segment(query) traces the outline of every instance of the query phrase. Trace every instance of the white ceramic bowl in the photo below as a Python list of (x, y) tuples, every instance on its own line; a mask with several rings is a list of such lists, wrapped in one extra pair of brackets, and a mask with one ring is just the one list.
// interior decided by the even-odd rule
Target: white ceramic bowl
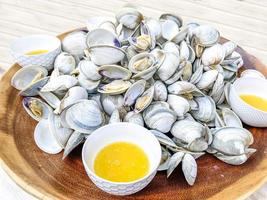
[(233, 84), (230, 89), (229, 96), (229, 102), (232, 108), (236, 114), (240, 117), (243, 122), (249, 125), (257, 127), (267, 127), (267, 112), (262, 111), (253, 107), (242, 100), (239, 96), (239, 95), (244, 94), (251, 94), (259, 96), (267, 99), (267, 79), (248, 77), (243, 77), (245, 78), (240, 78), (236, 80)]
[[(53, 64), (56, 57), (61, 51), (61, 43), (59, 39), (57, 37), (48, 35), (32, 35), (20, 38), (19, 38), (12, 42), (11, 46), (10, 47), (11, 54), (15, 60), (19, 65), (23, 67), (29, 65), (37, 65), (42, 66), (48, 69), (49, 70), (53, 68)], [(48, 50), (48, 52), (43, 54), (37, 55), (26, 55), (27, 52), (35, 50), (41, 50)]]
[[(97, 187), (106, 192), (115, 195), (129, 195), (137, 192), (141, 190), (145, 187), (151, 182), (155, 175), (161, 159), (161, 148), (159, 143), (155, 136), (151, 132), (145, 128), (141, 126), (131, 123), (121, 122), (123, 123), (116, 123), (107, 125), (100, 128), (94, 131), (87, 139), (83, 147), (82, 152), (82, 158), (83, 164), (88, 175), (92, 181)], [(93, 168), (95, 158), (98, 152), (105, 146), (111, 143), (121, 141), (130, 142), (137, 145), (142, 148), (148, 157), (150, 164), (150, 168), (148, 174), (144, 177), (138, 180), (130, 182), (113, 182), (102, 178), (96, 175)]]

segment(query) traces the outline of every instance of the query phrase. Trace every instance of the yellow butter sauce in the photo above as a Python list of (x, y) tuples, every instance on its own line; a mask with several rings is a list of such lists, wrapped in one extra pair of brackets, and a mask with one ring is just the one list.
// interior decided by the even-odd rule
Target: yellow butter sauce
[(28, 56), (37, 55), (44, 54), (49, 52), (49, 50), (41, 49), (37, 49), (39, 50), (33, 50), (25, 53), (25, 55), (30, 55)]
[(108, 145), (101, 149), (97, 155), (94, 161), (94, 170), (96, 174), (100, 177), (110, 181), (117, 182), (128, 182), (137, 180), (143, 177), (148, 173), (149, 169), (149, 161), (147, 156), (143, 150), (138, 146), (132, 143), (126, 142), (116, 142)]
[(260, 110), (265, 111), (267, 112), (267, 99), (251, 94), (244, 94), (240, 95), (240, 98), (247, 103), (252, 106)]

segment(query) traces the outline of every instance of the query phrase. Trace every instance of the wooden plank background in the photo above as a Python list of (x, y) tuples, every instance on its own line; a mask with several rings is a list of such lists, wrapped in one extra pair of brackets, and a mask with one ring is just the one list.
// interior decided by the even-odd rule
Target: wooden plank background
[[(267, 0), (263, 0), (259, 1), (255, 0), (163, 0), (137, 0), (135, 1), (125, 0), (33, 0), (0, 0), (0, 74), (9, 68), (13, 61), (9, 53), (9, 44), (17, 37), (33, 34), (42, 33), (55, 35), (62, 32), (79, 27), (84, 26), (87, 18), (100, 15), (113, 16), (113, 13), (126, 3), (131, 3), (139, 6), (145, 15), (154, 17), (158, 16), (163, 12), (173, 12), (182, 16), (185, 22), (195, 21), (201, 23), (206, 23), (212, 25), (218, 29), (223, 36), (234, 41), (246, 50), (260, 59), (263, 63), (267, 64)], [(12, 182), (2, 170), (0, 170), (0, 200), (23, 199), (34, 199), (27, 194)], [(266, 185), (248, 199), (267, 199), (267, 185)]]

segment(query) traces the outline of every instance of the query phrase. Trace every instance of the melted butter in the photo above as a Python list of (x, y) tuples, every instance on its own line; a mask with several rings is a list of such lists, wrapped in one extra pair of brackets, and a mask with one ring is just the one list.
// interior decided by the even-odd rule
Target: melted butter
[(49, 52), (49, 50), (40, 49), (38, 50), (33, 50), (25, 53), (25, 55), (30, 55), (28, 56), (37, 55), (44, 54)]
[(258, 110), (266, 111), (267, 113), (267, 99), (254, 95), (248, 94), (244, 94), (240, 95), (240, 98), (247, 103), (255, 108), (260, 109)]
[(143, 177), (148, 173), (149, 169), (149, 161), (147, 156), (141, 148), (134, 144), (126, 142), (116, 142), (106, 146), (100, 150), (95, 159), (94, 164), (94, 170), (96, 174), (100, 177), (110, 181), (117, 182), (128, 182), (137, 180)]

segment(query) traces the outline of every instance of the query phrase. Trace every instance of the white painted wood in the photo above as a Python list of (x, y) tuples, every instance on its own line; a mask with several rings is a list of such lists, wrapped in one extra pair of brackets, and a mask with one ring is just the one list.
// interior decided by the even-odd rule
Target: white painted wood
[[(39, 0), (0, 0), (0, 74), (9, 68), (13, 61), (8, 51), (9, 45), (15, 38), (26, 35), (40, 33), (56, 35), (56, 34), (85, 25), (87, 17), (100, 15), (113, 16), (116, 11), (120, 7), (127, 3), (133, 3), (131, 0)], [(185, 22), (194, 21), (211, 24), (219, 30), (223, 36), (236, 42), (246, 50), (260, 59), (263, 63), (267, 64), (267, 0), (263, 0), (259, 1), (255, 0), (189, 0), (137, 0), (134, 3), (142, 9), (145, 15), (150, 16), (158, 16), (163, 12), (174, 12), (182, 16)], [(0, 169), (0, 200), (33, 200), (35, 198), (25, 192), (10, 179), (2, 169)], [(267, 199), (267, 184), (251, 196), (248, 200), (262, 200)]]

